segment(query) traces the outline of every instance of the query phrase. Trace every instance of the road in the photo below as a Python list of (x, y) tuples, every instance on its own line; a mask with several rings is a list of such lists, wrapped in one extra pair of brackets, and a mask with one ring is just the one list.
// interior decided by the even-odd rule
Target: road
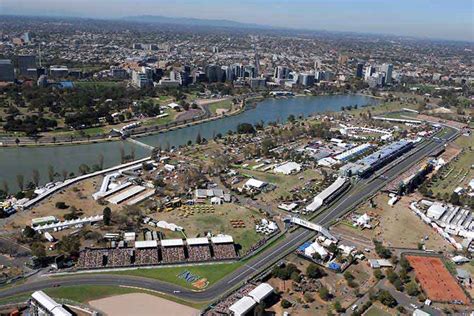
[[(274, 264), (293, 251), (301, 244), (314, 236), (315, 232), (299, 228), (287, 235), (283, 241), (262, 251), (243, 265), (207, 289), (201, 292), (184, 289), (175, 285), (156, 280), (138, 277), (107, 274), (100, 275), (96, 274), (92, 275), (84, 274), (51, 279), (51, 278), (27, 283), (5, 289), (0, 292), (0, 299), (10, 296), (51, 287), (55, 285), (67, 286), (76, 285), (101, 285), (130, 286), (144, 288), (175, 296), (185, 300), (196, 302), (207, 302), (217, 299), (233, 288)], [(379, 176), (361, 180), (344, 194), (313, 221), (328, 228), (333, 221), (341, 217), (358, 204), (363, 202), (383, 188), (388, 182), (419, 161), (442, 147), (444, 143), (456, 136), (456, 130), (449, 129), (442, 137), (442, 141), (430, 140), (418, 146), (394, 163), (378, 171)], [(172, 293), (179, 290), (179, 293)]]

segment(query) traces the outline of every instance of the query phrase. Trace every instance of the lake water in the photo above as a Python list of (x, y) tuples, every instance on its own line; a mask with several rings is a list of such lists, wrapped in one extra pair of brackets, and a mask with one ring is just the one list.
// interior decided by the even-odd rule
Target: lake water
[[(144, 157), (150, 153), (147, 149), (127, 142), (115, 141), (114, 142), (79, 145), (29, 148), (25, 147), (18, 147), (0, 148), (0, 188), (3, 188), (3, 181), (7, 182), (11, 192), (16, 192), (18, 188), (16, 177), (19, 173), (25, 177), (25, 184), (30, 180), (34, 169), (39, 171), (41, 184), (48, 182), (48, 166), (53, 166), (54, 170), (61, 175), (63, 170), (77, 174), (79, 166), (84, 163), (90, 166), (98, 164), (100, 155), (104, 156), (104, 168), (119, 164), (122, 150), (128, 155), (134, 150), (136, 159)], [(368, 104), (374, 105), (378, 103), (377, 99), (359, 95), (335, 95), (333, 96), (301, 97), (282, 99), (267, 99), (259, 103), (257, 107), (252, 108), (240, 114), (201, 124), (150, 136), (143, 137), (138, 140), (147, 144), (164, 148), (168, 145), (173, 146), (185, 145), (189, 140), (194, 142), (198, 133), (203, 137), (209, 139), (218, 133), (225, 134), (230, 130), (235, 130), (238, 124), (244, 122), (254, 124), (261, 121), (265, 123), (275, 121), (284, 122), (292, 113), (295, 117), (306, 116), (316, 113), (340, 110), (342, 106), (356, 105), (361, 106)]]

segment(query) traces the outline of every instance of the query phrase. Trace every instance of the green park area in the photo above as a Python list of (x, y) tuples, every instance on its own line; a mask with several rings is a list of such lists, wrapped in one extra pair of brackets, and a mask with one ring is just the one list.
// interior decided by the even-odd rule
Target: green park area
[(231, 99), (227, 99), (221, 101), (212, 103), (208, 105), (209, 110), (214, 114), (216, 114), (218, 109), (222, 109), (227, 110), (231, 109), (232, 105), (233, 104)]
[(450, 196), (457, 187), (461, 187), (465, 188), (471, 179), (474, 178), (474, 151), (473, 153), (474, 147), (474, 136), (461, 136), (454, 142), (462, 148), (462, 152), (440, 170), (438, 176), (433, 179), (427, 187), (432, 190), (434, 196), (439, 196), (444, 197), (445, 195)]
[(156, 268), (109, 272), (112, 274), (129, 275), (150, 278), (174, 284), (185, 288), (197, 290), (192, 281), (187, 282), (186, 277), (187, 272), (196, 277), (196, 280), (207, 279), (208, 286), (211, 286), (228, 274), (240, 267), (244, 263), (240, 262), (235, 262), (231, 263), (223, 263), (199, 265), (187, 266), (172, 267)]
[(366, 316), (389, 316), (392, 314), (390, 313), (385, 311), (375, 306), (371, 306), (364, 314)]

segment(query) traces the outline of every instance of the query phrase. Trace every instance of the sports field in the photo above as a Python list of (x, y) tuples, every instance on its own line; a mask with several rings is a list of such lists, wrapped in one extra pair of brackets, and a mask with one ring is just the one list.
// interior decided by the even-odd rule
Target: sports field
[(451, 302), (458, 301), (464, 304), (469, 304), (469, 299), (454, 278), (447, 269), (440, 258), (433, 257), (413, 256), (406, 256), (407, 259), (415, 271), (416, 277), (418, 281), (421, 285), (428, 298), (437, 302)]

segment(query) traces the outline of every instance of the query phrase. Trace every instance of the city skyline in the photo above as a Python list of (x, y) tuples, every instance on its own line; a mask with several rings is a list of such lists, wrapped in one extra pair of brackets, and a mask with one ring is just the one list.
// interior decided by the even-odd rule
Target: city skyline
[[(421, 0), (414, 3), (405, 0), (381, 4), (375, 0), (353, 1), (344, 0), (330, 1), (317, 1), (299, 0), (290, 2), (282, 0), (265, 0), (257, 2), (246, 0), (238, 2), (224, 3), (213, 0), (204, 1), (182, 0), (169, 3), (163, 1), (139, 0), (133, 2), (122, 0), (99, 2), (88, 0), (79, 0), (69, 3), (53, 0), (47, 0), (40, 3), (29, 0), (4, 0), (0, 6), (0, 13), (12, 15), (63, 16), (98, 18), (119, 18), (127, 16), (154, 15), (169, 17), (208, 19), (218, 19), (284, 28), (382, 34), (466, 41), (474, 42), (473, 1), (465, 0), (448, 3), (436, 0)], [(94, 12), (89, 10), (94, 6)]]

